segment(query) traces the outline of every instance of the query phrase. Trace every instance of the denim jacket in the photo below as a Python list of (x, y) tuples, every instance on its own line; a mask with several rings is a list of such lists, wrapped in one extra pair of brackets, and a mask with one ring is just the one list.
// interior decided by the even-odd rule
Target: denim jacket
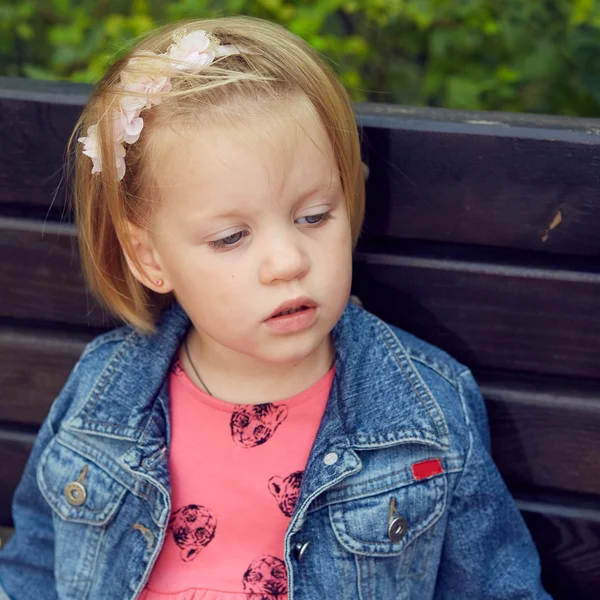
[[(522, 517), (490, 457), (490, 442), (484, 403), (470, 371), (438, 349), (386, 323), (350, 302), (333, 331), (337, 369), (325, 412), (308, 459), (296, 507), (288, 526), (282, 551), (288, 573), (289, 600), (388, 600), (549, 599), (541, 584), (539, 557)], [(42, 425), (13, 502), (15, 534), (0, 552), (0, 599), (130, 600), (139, 597), (163, 543), (171, 508), (168, 457), (170, 435), (168, 377), (170, 364), (191, 323), (177, 302), (163, 313), (156, 334), (142, 336), (127, 325), (99, 336), (86, 347)]]

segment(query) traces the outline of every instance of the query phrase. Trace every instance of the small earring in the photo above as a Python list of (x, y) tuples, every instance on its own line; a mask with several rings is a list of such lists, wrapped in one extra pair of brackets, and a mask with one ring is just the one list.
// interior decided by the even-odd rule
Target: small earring
[(157, 287), (161, 287), (164, 283), (165, 282), (161, 279), (157, 279), (155, 283)]

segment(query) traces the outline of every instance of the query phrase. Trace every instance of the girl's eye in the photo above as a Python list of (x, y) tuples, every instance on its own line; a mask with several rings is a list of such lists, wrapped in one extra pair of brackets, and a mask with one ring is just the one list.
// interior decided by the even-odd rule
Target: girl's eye
[(332, 216), (330, 212), (323, 213), (314, 215), (309, 215), (305, 217), (302, 217), (297, 220), (299, 222), (303, 220), (305, 221), (305, 224), (312, 226), (318, 226), (322, 225), (326, 222), (332, 218)]
[(235, 233), (218, 240), (207, 242), (210, 248), (217, 251), (222, 250), (226, 250), (237, 245), (240, 240), (249, 233), (245, 231), (241, 231), (236, 233)]

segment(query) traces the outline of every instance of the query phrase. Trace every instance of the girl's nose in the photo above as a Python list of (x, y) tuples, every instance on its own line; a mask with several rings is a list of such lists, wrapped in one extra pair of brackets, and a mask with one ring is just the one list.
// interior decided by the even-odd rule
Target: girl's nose
[(309, 258), (294, 234), (296, 232), (287, 235), (284, 233), (270, 234), (264, 246), (259, 275), (261, 283), (269, 284), (278, 280), (287, 281), (302, 277), (305, 275), (309, 268), (310, 264)]

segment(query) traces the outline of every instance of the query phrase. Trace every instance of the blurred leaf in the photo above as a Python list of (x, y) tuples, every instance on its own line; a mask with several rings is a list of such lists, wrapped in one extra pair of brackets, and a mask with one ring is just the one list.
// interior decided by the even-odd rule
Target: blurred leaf
[(353, 99), (462, 108), (600, 116), (600, 2), (589, 0), (421, 0), (159, 0), (0, 0), (0, 74), (45, 79), (58, 78), (91, 82), (99, 80), (110, 62), (122, 54), (137, 36), (159, 25), (179, 19), (244, 14), (276, 21), (305, 39), (323, 54), (348, 87)]
[(496, 71), (496, 75), (499, 81), (502, 82), (513, 83), (517, 81), (521, 78), (519, 71), (508, 67), (504, 65), (500, 65)]
[(33, 79), (46, 80), (57, 80), (58, 78), (54, 73), (48, 70), (34, 65), (27, 64), (22, 67), (26, 76)]
[(570, 22), (573, 25), (579, 25), (585, 23), (589, 19), (593, 9), (594, 0), (573, 0), (573, 10)]
[(48, 40), (53, 46), (76, 45), (81, 44), (83, 39), (83, 31), (75, 24), (68, 25), (56, 25), (48, 29)]
[(479, 98), (481, 91), (480, 85), (474, 81), (460, 77), (452, 77), (447, 80), (446, 102), (444, 106), (457, 109), (464, 109), (476, 107), (479, 108)]
[(25, 41), (31, 40), (34, 36), (34, 31), (32, 27), (29, 23), (25, 22), (21, 22), (16, 25), (16, 32), (19, 38)]
[(355, 70), (346, 70), (342, 75), (341, 79), (345, 85), (351, 88), (359, 88), (361, 81), (360, 74)]

